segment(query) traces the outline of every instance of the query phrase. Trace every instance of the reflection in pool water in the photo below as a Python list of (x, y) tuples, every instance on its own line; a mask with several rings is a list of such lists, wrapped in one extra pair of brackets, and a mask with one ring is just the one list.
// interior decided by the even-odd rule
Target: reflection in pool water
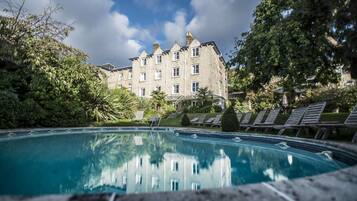
[(291, 148), (284, 150), (275, 145), (244, 141), (240, 142), (213, 138), (200, 138), (194, 139), (188, 136), (177, 136), (170, 133), (143, 133), (83, 134), (63, 135), (29, 138), (0, 142), (0, 194), (23, 194), (32, 195), (58, 193), (107, 192), (127, 193), (163, 191), (192, 190), (229, 186), (266, 181), (275, 181), (313, 175), (339, 169), (347, 166), (341, 163), (316, 154)]

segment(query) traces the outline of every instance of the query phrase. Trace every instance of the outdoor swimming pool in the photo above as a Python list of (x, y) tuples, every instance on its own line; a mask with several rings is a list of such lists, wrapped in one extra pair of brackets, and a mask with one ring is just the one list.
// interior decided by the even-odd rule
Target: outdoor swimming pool
[(320, 151), (316, 153), (290, 147), (287, 142), (265, 143), (232, 136), (228, 138), (206, 137), (190, 133), (182, 133), (176, 132), (171, 129), (155, 131), (122, 129), (118, 131), (114, 129), (68, 130), (63, 129), (54, 131), (22, 132), (0, 138), (0, 195), (33, 195), (79, 193), (114, 192), (121, 194), (130, 193), (193, 190), (225, 187), (253, 183), (284, 180), (320, 174), (344, 168), (350, 165), (333, 159), (333, 152), (327, 151)]

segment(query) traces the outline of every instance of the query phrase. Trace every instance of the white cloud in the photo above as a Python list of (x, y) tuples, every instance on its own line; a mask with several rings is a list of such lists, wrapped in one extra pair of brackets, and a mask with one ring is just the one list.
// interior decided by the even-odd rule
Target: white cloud
[(148, 30), (132, 26), (127, 16), (111, 9), (114, 3), (110, 0), (75, 0), (71, 1), (67, 0), (28, 0), (25, 5), (26, 9), (33, 13), (38, 13), (50, 4), (55, 5), (60, 5), (63, 9), (56, 14), (56, 18), (64, 22), (72, 25), (75, 29), (64, 42), (74, 47), (81, 49), (87, 53), (90, 57), (89, 61), (95, 64), (100, 64), (108, 62), (111, 62), (117, 65), (126, 65), (130, 63), (129, 58), (138, 55), (139, 50), (143, 48), (141, 41), (144, 40), (148, 41), (153, 40)]
[(182, 31), (191, 31), (200, 41), (207, 41), (214, 40), (220, 48), (222, 52), (227, 52), (233, 48), (234, 38), (240, 36), (242, 32), (248, 31), (249, 26), (252, 21), (252, 14), (255, 7), (258, 4), (259, 0), (252, 0), (248, 1), (244, 0), (191, 0), (191, 5), (194, 12), (192, 19), (186, 23), (185, 15), (176, 14), (174, 22), (168, 22), (165, 24), (171, 28), (166, 28), (164, 33), (167, 40), (172, 41), (177, 40), (182, 41), (182, 36), (177, 35), (182, 33)]
[(181, 11), (177, 11), (179, 12), (176, 12), (175, 17), (173, 22), (166, 22), (164, 25), (164, 32), (165, 36), (169, 43), (171, 43), (171, 44), (176, 41), (182, 43), (184, 42), (184, 38), (186, 30), (186, 16), (185, 12)]

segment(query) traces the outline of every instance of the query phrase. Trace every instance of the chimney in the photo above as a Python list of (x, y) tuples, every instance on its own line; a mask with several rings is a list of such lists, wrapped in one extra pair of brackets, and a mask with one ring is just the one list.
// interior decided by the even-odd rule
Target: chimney
[(186, 46), (189, 46), (193, 40), (194, 38), (191, 32), (187, 32), (186, 35)]
[(157, 49), (161, 48), (160, 47), (159, 43), (153, 43), (153, 51), (154, 53)]

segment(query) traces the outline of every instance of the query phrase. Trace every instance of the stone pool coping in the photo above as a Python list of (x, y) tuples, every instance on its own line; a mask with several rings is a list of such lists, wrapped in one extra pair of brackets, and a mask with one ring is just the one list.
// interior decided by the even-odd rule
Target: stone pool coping
[[(329, 173), (285, 181), (273, 182), (268, 182), (216, 189), (209, 189), (197, 191), (166, 192), (152, 193), (128, 194), (127, 195), (105, 194), (67, 195), (25, 196), (0, 196), (0, 200), (8, 201), (12, 200), (17, 201), (49, 200), (58, 201), (90, 200), (117, 201), (142, 201), (146, 200), (151, 201), (161, 200), (174, 201), (183, 200), (187, 201), (196, 200), (218, 200), (222, 201), (235, 200), (251, 200), (255, 201), (266, 200), (288, 201), (299, 200), (312, 200), (310, 201), (335, 200), (351, 201), (357, 199), (357, 165)], [(357, 153), (357, 144), (330, 141), (326, 141), (265, 134), (227, 133), (216, 131), (209, 131), (204, 129), (188, 128), (176, 128), (164, 127), (156, 130), (165, 131), (174, 131), (183, 134), (195, 134), (199, 136), (210, 136), (218, 134), (224, 136), (237, 136), (243, 139), (251, 137), (272, 140), (311, 144), (312, 145), (321, 145), (332, 147), (351, 152), (353, 155)], [(0, 136), (16, 136), (16, 132), (23, 133), (20, 137), (30, 129), (13, 129), (15, 130), (0, 130)], [(90, 128), (85, 127), (81, 128), (63, 128), (55, 129), (51, 128), (35, 129), (30, 130), (45, 131), (45, 130), (76, 129), (92, 130), (96, 132), (104, 130), (103, 128)], [(137, 131), (152, 130), (148, 127), (134, 127), (139, 129), (132, 129), (129, 131)], [(118, 127), (122, 131), (133, 127)], [(115, 127), (103, 127), (114, 129), (109, 131), (115, 131)]]

